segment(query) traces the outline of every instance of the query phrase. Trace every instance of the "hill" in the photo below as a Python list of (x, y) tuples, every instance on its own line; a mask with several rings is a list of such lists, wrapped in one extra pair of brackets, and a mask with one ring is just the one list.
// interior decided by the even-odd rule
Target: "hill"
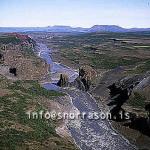
[(58, 32), (79, 32), (83, 33), (100, 32), (137, 32), (146, 31), (150, 31), (150, 28), (131, 28), (129, 29), (120, 27), (116, 25), (94, 25), (94, 26), (89, 28), (77, 27), (66, 26), (58, 25), (54, 25), (56, 26), (40, 27), (0, 27), (0, 32), (55, 32), (53, 33)]

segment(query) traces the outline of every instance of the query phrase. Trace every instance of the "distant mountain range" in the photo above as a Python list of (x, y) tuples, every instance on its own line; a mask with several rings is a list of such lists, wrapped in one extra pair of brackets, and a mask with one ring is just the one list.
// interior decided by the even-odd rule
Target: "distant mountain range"
[(81, 32), (85, 33), (98, 32), (133, 32), (146, 31), (150, 31), (150, 28), (132, 28), (128, 29), (120, 27), (121, 26), (111, 25), (94, 25), (93, 27), (89, 28), (76, 27), (66, 26), (56, 26), (40, 27), (0, 27), (0, 32)]

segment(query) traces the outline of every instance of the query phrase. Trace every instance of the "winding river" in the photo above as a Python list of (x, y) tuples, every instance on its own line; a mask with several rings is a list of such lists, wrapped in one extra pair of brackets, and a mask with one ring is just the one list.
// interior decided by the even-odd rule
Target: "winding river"
[[(68, 128), (75, 142), (81, 150), (131, 150), (135, 149), (135, 147), (129, 143), (126, 139), (117, 132), (113, 130), (108, 120), (104, 119), (99, 120), (79, 119), (77, 120), (70, 120), (68, 123)], [(46, 61), (51, 66), (50, 70), (52, 79), (52, 83), (45, 83), (44, 85), (45, 89), (62, 91), (70, 95), (73, 105), (81, 112), (86, 112), (86, 113), (94, 111), (98, 112), (103, 109), (103, 105), (98, 106), (95, 100), (89, 93), (81, 91), (77, 89), (73, 88), (62, 88), (58, 87), (54, 84), (52, 84), (57, 82), (59, 78), (59, 74), (62, 73), (68, 74), (70, 82), (74, 81), (78, 75), (78, 72), (66, 66), (59, 63), (53, 62), (53, 61), (50, 55), (53, 52), (49, 49), (48, 49), (46, 45), (39, 43), (38, 44), (38, 55)]]

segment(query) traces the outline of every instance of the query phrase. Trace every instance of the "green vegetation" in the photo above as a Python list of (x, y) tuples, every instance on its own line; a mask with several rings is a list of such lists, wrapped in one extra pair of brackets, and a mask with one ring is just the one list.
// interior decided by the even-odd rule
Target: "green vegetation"
[(92, 62), (92, 65), (96, 68), (111, 69), (112, 69), (119, 66), (125, 66), (132, 65), (140, 61), (141, 60), (137, 58), (123, 57), (116, 57), (112, 56), (112, 57), (104, 55), (96, 55), (96, 54), (91, 58)]
[(145, 107), (145, 103), (146, 99), (144, 95), (142, 95), (142, 93), (135, 92), (134, 94), (135, 95), (131, 97), (128, 102), (129, 104), (130, 105), (134, 107), (144, 108)]
[[(17, 81), (15, 82), (11, 83), (13, 84), (8, 85), (8, 89), (15, 90), (20, 90), (21, 92), (25, 92), (30, 94), (31, 95), (33, 96), (31, 97), (39, 96), (43, 96), (47, 98), (51, 97), (52, 96), (63, 96), (64, 94), (54, 91), (47, 90), (39, 85), (37, 81)], [(32, 82), (32, 86), (31, 87), (27, 89), (22, 86), (23, 84), (27, 83), (30, 82), (30, 85)]]
[(50, 146), (46, 147), (44, 143), (50, 138), (52, 139), (47, 143), (54, 146), (55, 150), (56, 148), (64, 150), (68, 149), (73, 150), (74, 148), (73, 144), (70, 142), (66, 143), (63, 139), (56, 134), (55, 129), (56, 124), (55, 122), (51, 120), (41, 119), (40, 118), (36, 119), (29, 119), (27, 114), (25, 113), (29, 110), (35, 111), (38, 112), (41, 110), (46, 110), (39, 104), (38, 100), (42, 97), (48, 98), (52, 101), (54, 97), (58, 96), (62, 96), (64, 94), (53, 91), (50, 91), (45, 89), (38, 84), (38, 82), (34, 81), (17, 81), (13, 82), (2, 77), (0, 79), (0, 92), (1, 92), (5, 89), (6, 89), (10, 91), (6, 94), (0, 97), (0, 122), (1, 120), (0, 129), (1, 134), (0, 139), (0, 147), (2, 150), (5, 149), (9, 149), (13, 150), (20, 149), (44, 149), (53, 146)]
[[(1, 125), (7, 129), (1, 132), (3, 136), (0, 138), (1, 143), (0, 147), (7, 147), (7, 146), (12, 149), (15, 149), (18, 144), (22, 144), (24, 140), (30, 141), (31, 140), (41, 141), (48, 137), (52, 135), (56, 135), (54, 128), (54, 123), (50, 122), (49, 123), (44, 120), (40, 119), (30, 120), (26, 114), (25, 113), (25, 109), (30, 105), (32, 105), (32, 97), (25, 94), (21, 94), (18, 92), (13, 93), (15, 94), (5, 96), (0, 98), (1, 102), (1, 107), (2, 105), (5, 109), (1, 113), (1, 119), (5, 122)], [(9, 128), (10, 125), (21, 124), (22, 128), (23, 127), (27, 125), (29, 127), (34, 131), (24, 132), (26, 128), (25, 127), (23, 131), (19, 131), (15, 129)], [(37, 111), (40, 107), (37, 103), (35, 108)], [(16, 102), (11, 102), (14, 100), (16, 100)], [(11, 119), (11, 123), (10, 121)]]
[[(65, 64), (65, 59), (70, 62), (70, 64), (78, 65), (79, 66), (85, 64), (93, 66), (96, 69), (112, 69), (118, 66), (126, 66), (130, 68), (131, 67), (133, 68), (138, 65), (148, 61), (149, 60), (148, 55), (150, 58), (148, 49), (150, 45), (149, 46), (150, 35), (149, 33), (142, 32), (138, 33), (90, 33), (74, 35), (55, 36), (48, 41), (47, 42), (50, 48), (57, 49), (59, 49), (59, 59), (57, 55), (57, 53), (52, 55), (60, 60), (64, 61)], [(146, 62), (146, 65), (138, 69), (142, 69), (141, 72), (149, 71), (148, 70), (149, 68)]]
[(33, 48), (28, 46), (22, 46), (23, 54), (25, 57), (36, 57), (34, 53)]
[(138, 74), (143, 73), (150, 70), (150, 60), (147, 61), (140, 65), (136, 67), (136, 69), (131, 72)]
[(0, 44), (9, 44), (10, 43), (14, 44), (18, 44), (22, 41), (21, 40), (14, 36), (2, 35), (4, 36), (0, 36)]
[[(14, 35), (0, 35), (0, 47), (2, 51), (2, 44), (5, 44), (7, 47), (7, 44), (11, 44), (13, 45), (20, 44), (20, 49), (22, 50), (22, 54), (26, 57), (36, 57), (34, 54), (33, 48), (29, 45), (27, 44), (22, 44), (23, 40), (19, 38)], [(31, 43), (33, 43), (34, 46), (35, 42), (31, 39), (27, 39), (25, 40), (24, 41), (24, 42)]]

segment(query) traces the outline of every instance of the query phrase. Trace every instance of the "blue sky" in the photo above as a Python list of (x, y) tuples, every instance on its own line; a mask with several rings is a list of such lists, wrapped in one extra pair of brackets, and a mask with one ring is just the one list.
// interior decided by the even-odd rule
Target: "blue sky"
[(128, 28), (135, 27), (150, 27), (150, 0), (0, 0), (0, 26), (7, 26), (21, 27), (36, 26), (34, 27), (42, 26), (63, 25), (67, 25), (77, 27), (77, 26), (86, 27), (90, 27), (97, 24), (104, 25), (117, 25)]

